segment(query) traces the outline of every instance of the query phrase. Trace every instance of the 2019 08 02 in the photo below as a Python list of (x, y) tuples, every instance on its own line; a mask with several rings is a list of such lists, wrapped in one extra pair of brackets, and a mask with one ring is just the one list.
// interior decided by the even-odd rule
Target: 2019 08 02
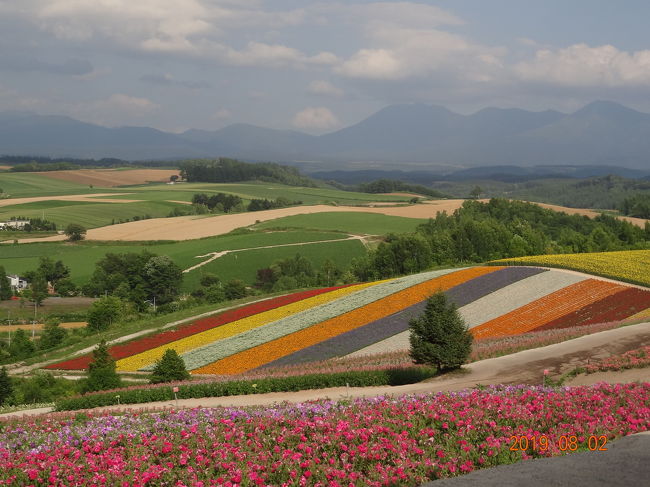
[(591, 451), (606, 451), (607, 437), (604, 435), (590, 435), (581, 443), (576, 435), (562, 435), (555, 439), (551, 439), (545, 435), (537, 436), (520, 436), (514, 435), (510, 437), (510, 451), (528, 451), (532, 449), (534, 451), (547, 451), (553, 446), (562, 451), (575, 451), (584, 446), (585, 446)]

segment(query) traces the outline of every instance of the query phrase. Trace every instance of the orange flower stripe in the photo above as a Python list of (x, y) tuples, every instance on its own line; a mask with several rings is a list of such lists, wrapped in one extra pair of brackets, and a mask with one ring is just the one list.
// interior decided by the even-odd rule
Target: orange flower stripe
[(381, 283), (386, 281), (375, 281), (375, 282), (359, 284), (339, 289), (312, 297), (228, 323), (175, 341), (116, 361), (117, 371), (135, 371), (152, 364), (161, 358), (167, 349), (173, 348), (179, 355), (217, 340), (227, 338), (281, 319), (291, 315), (337, 299), (365, 288)]
[(416, 285), (351, 311), (291, 334), (222, 359), (192, 371), (196, 374), (238, 374), (255, 368), (304, 348), (326, 340), (402, 310), (426, 299), (432, 294), (440, 290), (444, 291), (469, 280), (504, 268), (484, 267), (474, 267), (447, 274)]
[(479, 325), (470, 330), (475, 339), (480, 339), (513, 335), (528, 332), (549, 322), (580, 309), (601, 299), (626, 289), (626, 286), (594, 279), (588, 279), (568, 286), (534, 301), (499, 317)]

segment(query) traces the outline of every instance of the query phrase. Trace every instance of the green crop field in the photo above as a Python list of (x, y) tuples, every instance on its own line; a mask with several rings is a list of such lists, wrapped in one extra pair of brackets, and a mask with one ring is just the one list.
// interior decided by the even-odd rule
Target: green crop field
[[(83, 242), (79, 244), (72, 244), (61, 242), (50, 242), (14, 245), (6, 244), (0, 245), (0, 264), (11, 274), (20, 274), (26, 271), (36, 269), (40, 256), (47, 256), (61, 260), (71, 268), (71, 278), (78, 284), (83, 284), (89, 280), (94, 270), (95, 263), (107, 253), (139, 252), (146, 250), (161, 255), (169, 255), (183, 270), (208, 259), (195, 257), (224, 250), (253, 248), (265, 246), (346, 238), (345, 234), (338, 233), (299, 231), (287, 231), (285, 232), (262, 232), (227, 235), (197, 240), (145, 245), (129, 243), (107, 243)], [(362, 245), (357, 241), (343, 242), (346, 254), (338, 255), (342, 249), (328, 250), (330, 245), (341, 245), (338, 243), (283, 247), (242, 252), (238, 256), (239, 265), (245, 278), (254, 278), (254, 272), (258, 268), (270, 265), (277, 255), (288, 257), (304, 251), (316, 256), (320, 263), (324, 258), (318, 258), (318, 251), (334, 260), (348, 262), (353, 257), (360, 255), (363, 249)], [(188, 287), (196, 280), (192, 276), (199, 271), (193, 271), (187, 274)], [(237, 269), (227, 270), (229, 278), (237, 275)], [(216, 270), (221, 266), (220, 262), (211, 264)], [(213, 268), (205, 265), (204, 270)]]
[[(55, 201), (43, 201), (17, 205), (0, 207), (0, 220), (6, 220), (13, 216), (35, 217), (44, 218), (57, 224), (58, 228), (63, 229), (68, 223), (78, 223), (87, 228), (99, 227), (134, 219), (134, 217), (142, 218), (147, 215), (153, 218), (166, 217), (176, 207), (183, 207), (187, 205), (163, 201), (145, 201), (129, 203), (99, 203)], [(33, 205), (31, 209), (24, 208)]]
[(108, 189), (95, 188), (91, 189), (88, 185), (58, 180), (54, 179), (35, 173), (0, 173), (0, 188), (13, 198), (66, 195), (103, 192), (108, 192)]
[(361, 257), (365, 252), (363, 245), (357, 240), (345, 240), (340, 242), (318, 243), (299, 246), (282, 247), (266, 249), (249, 250), (227, 254), (185, 275), (184, 282), (184, 288), (188, 290), (196, 288), (202, 274), (208, 272), (216, 274), (223, 280), (240, 279), (249, 284), (255, 283), (256, 278), (256, 271), (261, 268), (267, 267), (276, 260), (292, 257), (299, 254), (307, 258), (314, 264), (315, 268), (319, 268), (326, 259), (331, 259), (340, 269), (346, 269), (353, 258)]
[[(255, 198), (275, 199), (282, 196), (292, 200), (299, 200), (306, 204), (332, 203), (345, 204), (361, 204), (374, 201), (395, 202), (408, 202), (410, 198), (401, 196), (392, 196), (342, 191), (334, 189), (298, 187), (281, 185), (272, 183), (256, 182), (252, 183), (184, 183), (173, 185), (164, 184), (135, 187), (128, 187), (128, 192), (116, 198), (132, 199), (191, 201), (192, 195), (196, 193), (213, 193), (220, 192), (238, 195), (244, 199), (249, 200)], [(127, 187), (122, 189), (127, 191)]]
[(425, 223), (427, 220), (368, 213), (360, 213), (351, 212), (347, 213), (331, 212), (290, 216), (281, 218), (255, 225), (254, 228), (258, 229), (281, 228), (302, 228), (337, 231), (378, 235), (384, 235), (390, 233), (400, 233), (413, 232), (419, 224)]

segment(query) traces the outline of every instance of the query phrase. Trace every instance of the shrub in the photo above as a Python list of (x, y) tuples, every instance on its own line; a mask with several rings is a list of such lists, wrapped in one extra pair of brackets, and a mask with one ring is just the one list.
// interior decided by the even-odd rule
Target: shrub
[[(179, 385), (178, 399), (183, 399), (277, 392), (285, 392), (347, 386), (356, 387), (390, 385), (400, 385), (419, 382), (433, 376), (436, 370), (428, 367), (413, 367), (397, 368), (393, 367), (386, 369), (344, 372), (328, 374), (312, 374), (297, 376), (266, 378), (251, 380), (235, 380), (224, 382), (187, 383)], [(89, 394), (60, 400), (55, 405), (56, 411), (63, 411), (117, 405), (118, 400), (115, 392)], [(120, 404), (131, 404), (170, 400), (174, 399), (172, 388), (168, 386), (153, 387), (119, 390)]]
[(13, 389), (10, 377), (9, 377), (5, 367), (0, 368), (0, 406), (4, 404), (7, 399), (12, 395)]

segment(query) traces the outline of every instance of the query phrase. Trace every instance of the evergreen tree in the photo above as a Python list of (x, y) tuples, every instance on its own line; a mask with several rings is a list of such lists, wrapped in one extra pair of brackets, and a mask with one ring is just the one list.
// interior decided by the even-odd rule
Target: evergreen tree
[(152, 384), (165, 382), (180, 381), (189, 379), (190, 375), (186, 369), (185, 364), (183, 360), (174, 349), (167, 349), (161, 359), (156, 362), (150, 381)]
[(10, 378), (7, 372), (5, 367), (0, 368), (0, 406), (2, 406), (13, 393), (13, 386)]
[(0, 300), (6, 300), (10, 299), (12, 295), (12, 291), (11, 287), (10, 282), (6, 275), (6, 272), (3, 266), (0, 266)]
[(473, 338), (457, 309), (455, 304), (448, 302), (446, 295), (439, 291), (428, 299), (423, 315), (410, 321), (410, 354), (415, 363), (433, 365), (440, 371), (458, 368), (467, 360), (471, 351), (471, 346)]
[(93, 352), (93, 360), (88, 367), (88, 377), (82, 385), (82, 392), (87, 392), (111, 389), (117, 388), (121, 386), (121, 380), (119, 376), (116, 372), (116, 365), (114, 360), (109, 354), (107, 345), (105, 340), (102, 340)]

